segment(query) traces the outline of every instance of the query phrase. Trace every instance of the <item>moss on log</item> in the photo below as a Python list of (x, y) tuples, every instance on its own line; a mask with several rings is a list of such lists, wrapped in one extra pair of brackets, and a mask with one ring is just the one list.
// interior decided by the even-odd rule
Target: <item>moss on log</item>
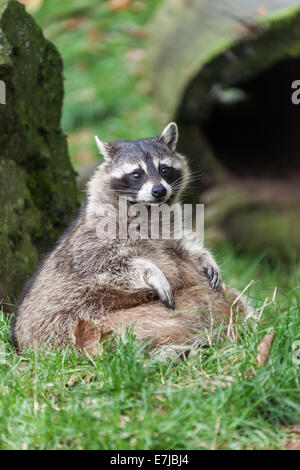
[(24, 283), (31, 275), (36, 267), (38, 260), (50, 249), (54, 242), (73, 217), (77, 204), (75, 176), (68, 157), (66, 139), (61, 130), (60, 126), (63, 92), (62, 60), (54, 45), (45, 39), (41, 30), (21, 4), (13, 0), (0, 0), (0, 80), (5, 83), (5, 104), (0, 104), (0, 233), (0, 298), (13, 301), (20, 292)]

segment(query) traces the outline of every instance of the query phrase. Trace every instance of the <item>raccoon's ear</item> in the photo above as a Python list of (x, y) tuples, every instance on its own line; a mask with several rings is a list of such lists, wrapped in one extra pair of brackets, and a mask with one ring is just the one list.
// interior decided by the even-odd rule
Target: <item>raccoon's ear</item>
[(168, 146), (172, 151), (175, 150), (177, 141), (178, 139), (178, 128), (176, 123), (174, 122), (170, 122), (163, 131), (159, 138), (160, 141)]
[(100, 153), (104, 158), (105, 161), (110, 161), (113, 155), (113, 148), (111, 144), (100, 140), (96, 135), (95, 138), (96, 144)]

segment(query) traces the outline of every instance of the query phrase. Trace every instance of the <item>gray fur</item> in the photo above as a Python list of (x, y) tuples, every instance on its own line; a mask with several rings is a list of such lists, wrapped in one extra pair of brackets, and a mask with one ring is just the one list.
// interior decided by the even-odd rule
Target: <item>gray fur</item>
[[(105, 161), (100, 164), (88, 185), (88, 198), (77, 219), (45, 260), (34, 278), (24, 292), (18, 306), (13, 329), (13, 340), (17, 349), (21, 350), (26, 346), (41, 345), (47, 342), (62, 347), (68, 342), (70, 328), (76, 323), (77, 318), (103, 323), (119, 310), (133, 309), (139, 306), (147, 307), (148, 303), (158, 299), (162, 302), (160, 307), (163, 318), (171, 314), (168, 309), (174, 308), (174, 293), (200, 283), (209, 298), (211, 292), (217, 289), (221, 278), (219, 269), (211, 254), (194, 240), (143, 240), (99, 239), (96, 232), (96, 227), (100, 220), (99, 207), (109, 203), (117, 208), (118, 198), (122, 190), (117, 191), (112, 188), (112, 174), (123, 168), (129, 168), (128, 164), (145, 167), (147, 160), (151, 159), (151, 176), (146, 172), (143, 178), (148, 182), (164, 181), (161, 175), (153, 170), (153, 166), (166, 159), (175, 165), (181, 176), (179, 181), (172, 188), (168, 203), (174, 203), (189, 180), (189, 171), (185, 157), (176, 152), (177, 126), (170, 124), (160, 137), (131, 141), (121, 141), (105, 144)], [(137, 197), (138, 192), (134, 192), (131, 199), (132, 204), (140, 202)], [(130, 186), (122, 191), (127, 196)], [(151, 307), (148, 314), (151, 322)]]

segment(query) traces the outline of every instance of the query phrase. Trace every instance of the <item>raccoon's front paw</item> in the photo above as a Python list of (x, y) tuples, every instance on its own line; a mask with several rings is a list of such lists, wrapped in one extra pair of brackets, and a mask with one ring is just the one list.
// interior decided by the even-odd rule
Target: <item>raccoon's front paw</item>
[(221, 281), (221, 274), (219, 268), (215, 265), (207, 265), (209, 266), (204, 266), (203, 269), (208, 278), (209, 282), (211, 288), (215, 290), (219, 285)]
[(164, 275), (159, 268), (155, 267), (147, 270), (146, 275), (146, 281), (151, 288), (155, 291), (161, 301), (167, 308), (171, 309), (175, 309), (175, 303), (173, 293), (169, 283)]
[(201, 257), (201, 263), (203, 267), (203, 269), (209, 281), (210, 287), (215, 290), (219, 285), (221, 281), (221, 274), (220, 270), (213, 257), (208, 251), (206, 254)]

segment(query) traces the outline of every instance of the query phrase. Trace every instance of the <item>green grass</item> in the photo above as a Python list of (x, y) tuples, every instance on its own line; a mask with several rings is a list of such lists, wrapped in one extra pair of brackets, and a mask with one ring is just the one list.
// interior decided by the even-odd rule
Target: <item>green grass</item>
[[(9, 342), (9, 319), (1, 315), (0, 338), (6, 346), (6, 363), (0, 365), (0, 449), (224, 449), (256, 449), (281, 448), (288, 435), (287, 427), (300, 421), (300, 366), (292, 363), (292, 343), (300, 338), (300, 269), (296, 266), (291, 270), (280, 264), (270, 264), (265, 257), (258, 258), (237, 254), (229, 247), (224, 247), (218, 255), (227, 283), (242, 289), (254, 278), (255, 284), (250, 288), (249, 297), (258, 308), (267, 296), (272, 297), (274, 287), (279, 286), (275, 305), (271, 305), (264, 310), (261, 325), (255, 330), (250, 325), (241, 327), (239, 341), (225, 343), (202, 350), (185, 361), (164, 363), (159, 357), (149, 357), (130, 333), (123, 342), (118, 341), (115, 350), (106, 349), (104, 355), (93, 363), (70, 351), (34, 355), (29, 351), (20, 356), (15, 355)], [(276, 333), (268, 363), (259, 369), (256, 365), (256, 350), (261, 338), (273, 328)], [(231, 376), (233, 381), (227, 386), (215, 385), (214, 391), (209, 384), (221, 376)], [(254, 377), (248, 374), (255, 370)]]
[[(0, 340), (5, 349), (5, 363), (0, 363), (0, 449), (11, 449), (253, 449), (279, 448), (287, 439), (289, 425), (300, 422), (300, 366), (292, 363), (292, 343), (300, 338), (300, 266), (268, 261), (267, 256), (239, 255), (229, 246), (223, 246), (218, 255), (226, 283), (241, 290), (254, 278), (255, 282), (248, 291), (249, 298), (256, 308), (262, 306), (266, 297), (272, 298), (274, 287), (278, 287), (276, 303), (265, 308), (260, 326), (256, 330), (250, 326), (242, 326), (238, 340), (205, 349), (185, 361), (164, 363), (159, 357), (149, 357), (130, 334), (112, 352), (109, 348), (94, 364), (71, 351), (35, 355), (29, 351), (19, 356), (15, 355), (9, 340), (10, 318), (0, 313)], [(141, 58), (147, 41), (143, 32), (162, 0), (132, 2), (137, 6), (113, 13), (108, 10), (106, 1), (92, 0), (79, 0), (75, 3), (54, 0), (44, 1), (34, 16), (46, 34), (58, 47), (64, 60), (65, 96), (63, 115), (63, 129), (68, 134), (72, 161), (78, 166), (97, 158), (93, 138), (96, 133), (103, 139), (136, 138), (153, 135), (159, 131)], [(273, 328), (276, 333), (268, 363), (259, 370), (256, 365), (256, 350), (261, 338)], [(208, 385), (213, 381), (220, 382), (220, 376), (233, 377), (228, 386)], [(253, 378), (248, 371), (255, 371)]]
[(143, 0), (132, 2), (131, 6), (119, 11), (109, 11), (108, 1), (90, 0), (80, 0), (76, 2), (64, 2), (60, 0), (43, 1), (34, 15), (46, 35), (58, 48), (64, 61), (65, 91), (62, 125), (64, 130), (69, 136), (69, 146), (71, 158), (75, 166), (87, 163), (98, 157), (93, 135), (98, 134), (103, 140), (135, 139), (154, 135), (158, 133), (157, 118), (153, 109), (147, 76), (143, 64), (147, 55), (146, 36), (146, 27), (162, 0)]

